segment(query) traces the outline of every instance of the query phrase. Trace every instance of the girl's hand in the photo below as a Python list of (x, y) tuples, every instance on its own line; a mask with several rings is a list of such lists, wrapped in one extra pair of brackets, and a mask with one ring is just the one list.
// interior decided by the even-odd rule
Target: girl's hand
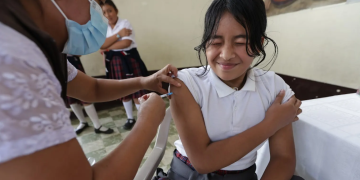
[(124, 28), (122, 29), (117, 33), (121, 36), (119, 37), (123, 37), (130, 36), (132, 34), (132, 30), (130, 29)]
[(281, 103), (285, 95), (285, 91), (282, 90), (278, 95), (273, 103), (269, 108), (266, 113), (265, 118), (266, 121), (272, 121), (271, 125), (272, 124), (274, 124), (276, 132), (276, 131), (293, 122), (299, 120), (298, 116), (301, 112), (302, 114), (302, 109), (300, 109), (301, 104), (302, 104), (300, 100), (298, 100), (295, 96), (291, 97), (288, 101), (282, 104)]

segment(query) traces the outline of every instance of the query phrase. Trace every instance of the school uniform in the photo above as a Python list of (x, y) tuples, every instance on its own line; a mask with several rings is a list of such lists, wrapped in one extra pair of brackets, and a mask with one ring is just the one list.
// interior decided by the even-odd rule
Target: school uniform
[[(214, 142), (226, 139), (241, 133), (261, 122), (265, 118), (265, 114), (267, 110), (272, 104), (278, 94), (281, 90), (285, 90), (286, 94), (282, 102), (286, 102), (294, 93), (281, 77), (270, 71), (266, 72), (260, 69), (255, 68), (248, 71), (245, 84), (240, 90), (235, 90), (224, 83), (219, 78), (208, 66), (209, 72), (202, 76), (200, 75), (204, 70), (203, 66), (199, 68), (192, 68), (179, 71), (178, 78), (183, 81), (200, 107), (208, 135), (211, 141)], [(169, 171), (167, 176), (162, 175), (158, 176), (169, 179), (193, 180), (198, 179), (227, 179), (254, 180), (258, 179), (255, 172), (256, 168), (255, 162), (257, 155), (257, 150), (262, 146), (264, 142), (260, 144), (246, 155), (234, 163), (215, 172), (204, 175), (198, 174), (191, 164), (191, 159), (187, 159), (187, 154), (180, 138), (175, 143), (176, 150), (174, 152), (174, 157)], [(159, 174), (165, 174), (159, 170)]]
[[(137, 45), (135, 39), (135, 34), (133, 31), (130, 36), (120, 37), (118, 41), (125, 40), (127, 39), (132, 41), (131, 45), (124, 49), (119, 49), (111, 50), (105, 53), (106, 76), (110, 79), (126, 79), (136, 77), (144, 76), (148, 76), (148, 72), (146, 67), (140, 56), (139, 52), (137, 50)], [(132, 27), (128, 20), (119, 18), (116, 24), (113, 29), (109, 24), (107, 32), (107, 37), (110, 37), (118, 33), (122, 28), (132, 29)], [(146, 90), (141, 90), (136, 92), (123, 98), (121, 98), (126, 100), (131, 99), (138, 98), (148, 93)]]
[(67, 64), (66, 57), (61, 54), (53, 38), (36, 26), (19, 0), (2, 0), (0, 3), (0, 94), (0, 145), (0, 164), (10, 161), (14, 159), (32, 154), (69, 141), (76, 138), (76, 135), (69, 119), (70, 113), (63, 102), (66, 98), (66, 84), (74, 79), (77, 75), (77, 71), (71, 64)]

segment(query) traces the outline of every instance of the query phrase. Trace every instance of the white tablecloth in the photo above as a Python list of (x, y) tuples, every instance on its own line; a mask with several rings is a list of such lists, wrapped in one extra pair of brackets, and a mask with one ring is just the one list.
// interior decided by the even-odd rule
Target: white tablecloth
[[(296, 149), (296, 156), (297, 160), (296, 167), (296, 174), (301, 176), (306, 180), (360, 180), (360, 96), (356, 94), (343, 95), (305, 101), (304, 100), (302, 105), (303, 113), (299, 116), (300, 120), (292, 124)], [(258, 165), (257, 173), (260, 179), (270, 159), (269, 152), (268, 143), (265, 143), (263, 147), (258, 152), (257, 167)]]

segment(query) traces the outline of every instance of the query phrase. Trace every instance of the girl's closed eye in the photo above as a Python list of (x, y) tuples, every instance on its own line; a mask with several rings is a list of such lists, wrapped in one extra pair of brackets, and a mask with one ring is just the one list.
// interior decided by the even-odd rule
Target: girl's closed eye
[(221, 41), (214, 41), (210, 44), (214, 46), (218, 46), (222, 45), (222, 42)]
[(235, 42), (236, 45), (242, 45), (240, 46), (247, 44), (244, 42)]

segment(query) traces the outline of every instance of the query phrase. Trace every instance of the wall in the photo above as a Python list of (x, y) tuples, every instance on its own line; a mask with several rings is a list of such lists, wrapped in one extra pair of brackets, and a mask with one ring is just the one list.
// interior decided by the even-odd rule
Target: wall
[(352, 88), (358, 88), (360, 85), (360, 3), (344, 4), (327, 6), (319, 8), (306, 10), (272, 17), (269, 18), (268, 35), (273, 38), (278, 43), (280, 50), (277, 61), (272, 69), (277, 72), (288, 75), (342, 86)]
[[(360, 3), (346, 4), (344, 3), (275, 16), (268, 17), (268, 35), (276, 41), (280, 49), (280, 53), (272, 70), (283, 74), (357, 89), (360, 85)], [(206, 10), (212, 0), (154, 0), (150, 1), (130, 0), (115, 0), (120, 12), (120, 17), (128, 19), (132, 24), (135, 30), (139, 51), (149, 70), (161, 69), (166, 64), (170, 63), (178, 67), (198, 66), (199, 64), (193, 49), (201, 41), (203, 19)], [(99, 53), (95, 53), (82, 58), (85, 68), (89, 75), (103, 75), (105, 71)], [(270, 46), (267, 50), (270, 55), (272, 51)]]

